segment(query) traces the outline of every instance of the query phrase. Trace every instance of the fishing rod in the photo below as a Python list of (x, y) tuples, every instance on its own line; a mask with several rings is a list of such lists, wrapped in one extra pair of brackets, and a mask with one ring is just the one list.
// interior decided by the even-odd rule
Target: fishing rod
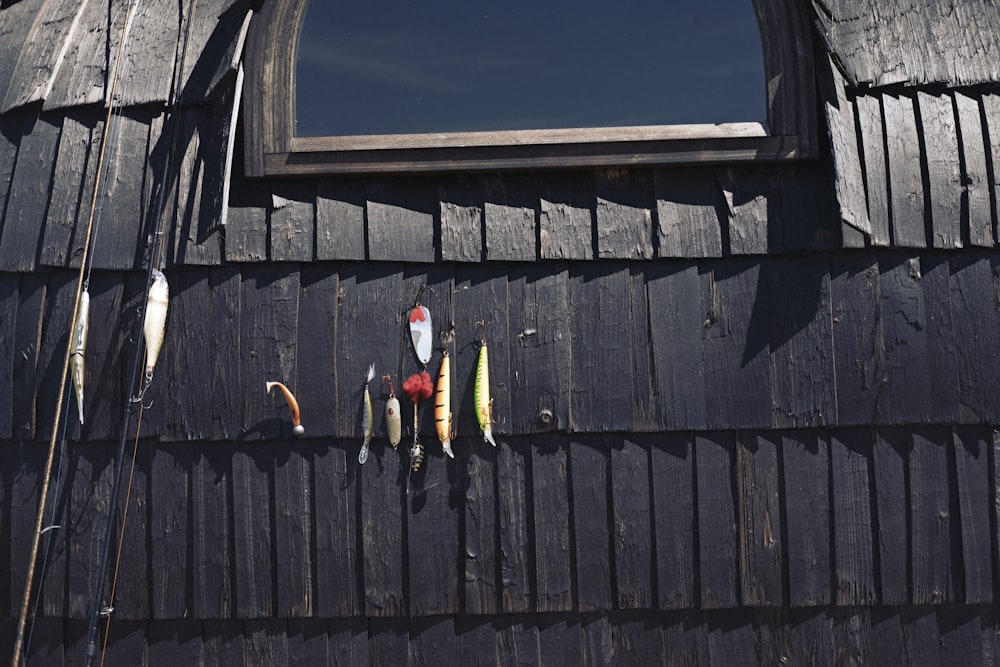
[[(24, 661), (25, 635), (38, 558), (41, 535), (46, 530), (43, 526), (46, 507), (50, 488), (59, 430), (56, 426), (60, 420), (66, 387), (74, 346), (67, 344), (61, 375), (52, 430), (40, 493), (39, 506), (31, 547), (22, 603), (11, 661), (12, 667), (21, 667)], [(77, 322), (81, 310), (83, 287), (91, 244), (100, 183), (100, 172), (105, 159), (108, 141), (108, 129), (114, 104), (114, 91), (117, 84), (134, 6), (130, 2), (118, 52), (118, 57), (111, 83), (111, 93), (100, 145), (94, 188), (89, 211), (80, 270), (78, 277), (71, 322)]]

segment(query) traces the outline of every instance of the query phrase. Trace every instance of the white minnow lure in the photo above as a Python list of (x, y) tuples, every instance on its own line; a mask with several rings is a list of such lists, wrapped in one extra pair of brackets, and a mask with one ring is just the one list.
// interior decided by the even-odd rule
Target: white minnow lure
[(418, 304), (411, 311), (409, 315), (409, 327), (411, 335), (411, 340), (416, 354), (420, 362), (426, 367), (432, 357), (433, 331), (430, 311), (425, 307)]
[(483, 336), (480, 349), (474, 386), (474, 403), (477, 419), (485, 440), (495, 447), (496, 443), (492, 435), (492, 401), (490, 397), (488, 353), (485, 337), (485, 322), (481, 322), (483, 329)]
[(444, 452), (451, 458), (455, 458), (451, 446), (452, 417), (450, 397), (450, 359), (446, 349), (441, 362), (436, 388), (434, 415), (436, 430)]
[(383, 382), (389, 384), (389, 396), (386, 402), (386, 407), (385, 411), (386, 419), (386, 425), (389, 441), (395, 450), (401, 441), (401, 423), (400, 404), (393, 391), (390, 375), (384, 375)]
[(299, 407), (297, 401), (292, 393), (283, 383), (275, 381), (269, 381), (265, 383), (267, 393), (271, 392), (272, 388), (278, 387), (282, 393), (288, 406), (291, 415), (293, 426), (293, 432), (296, 437), (301, 437), (305, 432), (304, 428), (301, 424)]
[(89, 325), (89, 310), (90, 300), (88, 290), (82, 290), (80, 297), (77, 315), (72, 328), (71, 355), (70, 360), (71, 374), (77, 401), (80, 424), (84, 424), (84, 413), (83, 409), (84, 397), (84, 387), (85, 355)]
[(145, 374), (148, 382), (152, 377), (157, 358), (163, 344), (169, 297), (169, 287), (165, 274), (153, 268), (152, 273), (153, 281), (148, 293), (143, 330), (146, 350), (146, 357)]
[(363, 442), (358, 458), (359, 464), (364, 464), (368, 458), (369, 448), (374, 432), (374, 422), (373, 407), (369, 389), (369, 383), (375, 378), (375, 367), (373, 363), (369, 368), (366, 377), (364, 389), (364, 396), (363, 417), (362, 426), (364, 435)]

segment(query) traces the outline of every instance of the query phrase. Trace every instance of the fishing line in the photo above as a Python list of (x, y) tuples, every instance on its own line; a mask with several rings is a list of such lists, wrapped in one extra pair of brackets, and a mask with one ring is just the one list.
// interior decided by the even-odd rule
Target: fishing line
[[(52, 430), (40, 493), (39, 506), (25, 581), (24, 593), (17, 628), (11, 662), (13, 667), (21, 667), (24, 656), (25, 633), (38, 560), (38, 552), (50, 487), (59, 431), (56, 427), (62, 415), (63, 403), (62, 399), (66, 391), (66, 384), (73, 346), (67, 344), (61, 375)], [(108, 99), (108, 108), (99, 151), (94, 190), (87, 222), (82, 259), (78, 277), (71, 322), (76, 322), (79, 312), (86, 267), (90, 251), (95, 212), (100, 184), (99, 176), (105, 159), (108, 140), (108, 124), (114, 105), (114, 92), (117, 85), (134, 4), (130, 2), (118, 54), (118, 58), (111, 81), (111, 94)]]

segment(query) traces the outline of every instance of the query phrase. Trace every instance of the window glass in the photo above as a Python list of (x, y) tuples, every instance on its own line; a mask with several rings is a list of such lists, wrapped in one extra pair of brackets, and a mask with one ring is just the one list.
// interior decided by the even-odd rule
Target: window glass
[(296, 137), (747, 122), (766, 120), (764, 72), (760, 36), (751, 0), (398, 0), (369, 0), (351, 3), (320, 0), (309, 3), (300, 34), (296, 73)]

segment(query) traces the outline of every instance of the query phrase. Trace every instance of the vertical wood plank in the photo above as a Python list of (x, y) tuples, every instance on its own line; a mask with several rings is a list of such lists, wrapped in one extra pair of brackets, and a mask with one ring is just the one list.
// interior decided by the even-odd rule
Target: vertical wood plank
[(270, 260), (275, 261), (309, 262), (313, 261), (316, 223), (316, 185), (312, 182), (293, 182), (276, 182), (272, 187), (272, 196), (270, 212)]
[(202, 625), (199, 621), (188, 619), (176, 619), (178, 620), (148, 622), (145, 637), (147, 654), (146, 658), (148, 667), (167, 667), (180, 664), (197, 664), (202, 651)]
[(465, 176), (460, 176), (441, 183), (439, 190), (441, 230), (441, 255), (443, 261), (468, 262), (481, 262), (484, 256), (484, 205), (485, 191), (482, 179)]
[(18, 614), (22, 603), (40, 497), (40, 487), (46, 452), (44, 448), (24, 443), (9, 444), (15, 457), (11, 462), (13, 471), (9, 486), (5, 487), (3, 494), (9, 498), (9, 513), (5, 519), (8, 525), (10, 569), (4, 574), (8, 584), (11, 617)]
[(319, 181), (316, 196), (316, 260), (362, 260), (366, 258), (365, 225), (365, 199), (363, 182), (355, 179), (325, 179)]
[(340, 620), (334, 620), (329, 623), (329, 630), (327, 646), (328, 659), (335, 664), (369, 664), (369, 646), (368, 623), (364, 617), (356, 617)]
[(496, 490), (498, 451), (480, 438), (471, 437), (460, 440), (456, 447), (456, 459), (465, 469), (467, 487), (464, 502), (464, 574), (464, 611), (468, 614), (495, 614), (498, 610), (497, 602), (501, 586), (497, 575), (499, 546), (496, 541), (499, 528), (497, 514), (498, 500)]
[(229, 262), (260, 262), (268, 259), (268, 210), (271, 194), (269, 187), (263, 187), (242, 177), (244, 170), (242, 150), (237, 150), (234, 156), (234, 162), (231, 172), (230, 192), (226, 217), (226, 228), (225, 259)]
[(578, 380), (570, 383), (570, 429), (583, 432), (629, 430), (634, 420), (632, 407), (634, 403), (632, 370), (633, 366), (632, 329), (629, 294), (630, 277), (628, 267), (617, 263), (603, 263), (599, 265), (584, 265), (571, 270), (569, 276), (570, 347), (572, 372)]
[(818, 664), (827, 660), (836, 653), (833, 632), (833, 622), (828, 612), (817, 610), (795, 610), (790, 613), (788, 636), (790, 647), (788, 661), (795, 664)]
[(663, 609), (688, 609), (696, 603), (696, 591), (700, 592), (697, 569), (700, 562), (700, 545), (695, 501), (697, 471), (694, 466), (693, 435), (682, 433), (665, 433), (657, 436), (650, 446), (650, 481), (652, 485), (653, 534), (655, 557), (655, 581), (658, 608)]
[(942, 252), (924, 253), (920, 258), (920, 269), (922, 277), (920, 285), (926, 308), (927, 362), (928, 373), (934, 380), (930, 388), (930, 413), (926, 420), (936, 423), (957, 423), (960, 413), (960, 385), (957, 346), (955, 335), (956, 325), (950, 293), (950, 277), (949, 256)]
[(246, 665), (267, 665), (289, 664), (286, 628), (286, 621), (272, 618), (256, 618), (244, 621), (243, 629), (244, 633), (244, 646)]
[(706, 408), (705, 367), (702, 360), (701, 339), (705, 320), (700, 301), (700, 281), (697, 264), (684, 262), (653, 265), (646, 273), (650, 343), (655, 381), (654, 386), (660, 425), (672, 429), (702, 429), (707, 425)]
[(740, 603), (738, 575), (739, 569), (735, 485), (732, 472), (736, 467), (736, 438), (734, 433), (705, 433), (695, 436), (694, 449), (698, 538), (697, 551), (699, 563), (700, 606), (705, 609), (735, 607)]
[(654, 190), (657, 203), (657, 257), (717, 257), (723, 254), (723, 227), (727, 216), (724, 196), (712, 172), (707, 169), (677, 169), (654, 171)]
[(232, 452), (232, 483), (235, 577), (236, 588), (235, 613), (237, 618), (252, 619), (266, 618), (273, 615), (276, 607), (273, 521), (274, 501), (272, 492), (274, 471), (273, 445), (262, 443), (242, 444)]
[(929, 180), (929, 199), (933, 232), (932, 243), (933, 247), (950, 248), (963, 247), (962, 218), (962, 202), (963, 188), (959, 142), (955, 108), (950, 94), (933, 95), (918, 91), (917, 101), (920, 117), (920, 132), (926, 147), (927, 165)]
[(781, 457), (784, 477), (784, 504), (787, 538), (789, 600), (792, 606), (829, 605), (832, 601), (832, 588), (833, 574), (830, 538), (830, 517), (829, 460), (827, 436), (812, 430), (787, 432), (782, 437)]
[(509, 322), (509, 335), (517, 338), (518, 344), (510, 346), (511, 382), (511, 432), (528, 433), (566, 429), (569, 423), (569, 400), (571, 361), (569, 319), (568, 270), (565, 264), (546, 264), (516, 265), (509, 273), (508, 296), (511, 307)]
[(234, 511), (237, 500), (233, 496), (233, 472), (231, 452), (228, 444), (200, 446), (200, 455), (194, 459), (191, 470), (191, 510), (192, 532), (190, 538), (193, 562), (198, 566), (192, 568), (193, 590), (192, 617), (200, 619), (226, 618), (233, 616), (235, 609), (234, 601), (237, 587), (234, 583), (237, 553), (235, 548)]
[[(737, 483), (740, 578), (742, 603), (749, 606), (780, 606), (784, 600), (782, 576), (784, 544), (783, 519), (779, 491), (779, 443), (776, 437), (763, 433), (743, 432), (738, 435), (736, 447), (736, 477)], [(789, 546), (788, 557), (792, 559), (796, 555)]]
[(955, 454), (958, 502), (960, 513), (960, 528), (964, 577), (964, 603), (969, 604), (990, 604), (993, 600), (993, 576), (991, 550), (990, 485), (990, 473), (989, 456), (992, 440), (989, 427), (958, 427), (953, 433), (953, 445)]
[(653, 257), (652, 212), (655, 208), (655, 197), (653, 193), (653, 179), (648, 172), (633, 170), (600, 170), (595, 173), (595, 183), (596, 195), (595, 224), (597, 239), (597, 258), (632, 259), (648, 259)]
[(368, 248), (368, 258), (373, 260), (415, 262), (435, 262), (437, 249), (434, 218), (438, 207), (434, 194), (436, 190), (433, 183), (412, 179), (401, 181), (385, 179), (366, 180), (366, 193)]
[(907, 526), (907, 509), (908, 501), (907, 476), (909, 443), (905, 433), (900, 430), (888, 429), (877, 433), (873, 451), (873, 480), (875, 491), (877, 526), (876, 542), (878, 546), (876, 572), (879, 580), (880, 600), (883, 605), (894, 605), (905, 604), (908, 600), (910, 576), (908, 553), (910, 548)]
[(873, 423), (879, 411), (879, 402), (883, 393), (884, 359), (882, 339), (880, 280), (878, 261), (873, 253), (862, 252), (857, 254), (832, 256), (830, 264), (830, 292), (836, 385), (837, 423), (843, 425)]
[[(14, 403), (15, 411), (33, 410), (29, 416), (20, 416), (15, 412), (15, 420), (25, 420), (30, 423), (35, 439), (48, 441), (54, 428), (59, 430), (62, 425), (54, 423), (57, 405), (56, 400), (62, 372), (77, 282), (76, 277), (68, 272), (59, 272), (50, 275), (44, 294), (44, 307), (41, 313), (41, 327), (37, 346), (27, 351), (28, 357), (16, 358), (13, 363), (17, 372), (19, 364), (32, 378), (32, 384), (22, 390), (29, 395), (21, 397), (15, 388)], [(97, 397), (96, 379), (103, 360), (101, 353), (113, 354), (118, 348), (112, 348), (114, 352), (103, 350), (91, 355), (87, 362), (93, 382), (86, 384), (84, 413), (88, 412), (86, 402)], [(72, 399), (62, 406), (67, 426), (76, 434), (80, 431), (75, 396), (67, 375), (67, 390)], [(114, 340), (114, 329), (109, 330), (105, 322), (91, 326), (90, 331), (105, 338), (96, 340)], [(101, 307), (107, 307), (107, 300), (95, 299), (91, 309), (91, 321), (102, 316)], [(115, 397), (117, 375), (112, 372), (107, 393)], [(31, 328), (38, 322), (17, 322)], [(118, 287), (119, 283), (116, 279), (113, 286)], [(33, 320), (35, 316), (29, 314), (28, 319)], [(109, 283), (104, 280), (102, 287)]]
[(953, 312), (953, 339), (956, 349), (959, 392), (959, 420), (964, 423), (991, 421), (1000, 413), (1000, 397), (991, 388), (994, 380), (1000, 373), (1000, 358), (992, 352), (1000, 343), (1000, 316), (995, 307), (996, 271), (1000, 265), (994, 256), (978, 252), (951, 257), (950, 302)]
[(871, 618), (871, 640), (873, 664), (904, 664), (905, 660), (902, 629), (898, 609), (879, 609), (872, 609)]
[(314, 567), (313, 558), (314, 548), (312, 490), (312, 470), (313, 446), (299, 442), (279, 442), (276, 446), (281, 448), (275, 462), (274, 477), (274, 535), (276, 570), (276, 613), (281, 618), (300, 618), (312, 616), (315, 594), (313, 577)]
[(499, 548), (501, 597), (500, 606), (503, 612), (525, 612), (531, 608), (534, 564), (533, 544), (529, 540), (529, 531), (534, 526), (533, 517), (532, 446), (530, 441), (524, 438), (512, 438), (497, 450), (497, 497), (499, 516)]
[(865, 170), (865, 183), (868, 205), (868, 216), (871, 223), (871, 238), (873, 246), (888, 246), (891, 242), (889, 200), (886, 141), (882, 114), (881, 97), (873, 95), (862, 95), (855, 98), (854, 102), (858, 117), (858, 125)]
[(38, 371), (39, 355), (41, 346), (43, 317), (45, 313), (46, 287), (46, 275), (34, 273), (22, 276), (21, 280), (14, 333), (12, 387), (12, 429), (14, 438), (20, 440), (30, 439), (34, 437), (35, 427), (36, 376)]
[(829, 267), (825, 256), (807, 258), (776, 258), (769, 264), (770, 344), (770, 365), (774, 427), (806, 427), (834, 423), (836, 416), (833, 332), (831, 311)]
[(656, 382), (653, 348), (651, 343), (650, 314), (646, 285), (647, 273), (647, 263), (631, 263), (629, 269), (629, 295), (631, 319), (631, 344), (633, 366), (631, 372), (633, 379), (633, 423), (630, 430), (637, 432), (646, 432), (661, 430), (658, 403), (654, 390)]
[(213, 336), (209, 338), (208, 344), (213, 362), (209, 367), (211, 380), (211, 412), (213, 428), (213, 440), (234, 439), (240, 432), (241, 423), (239, 371), (240, 365), (240, 327), (235, 324), (241, 321), (240, 289), (241, 285), (241, 273), (237, 267), (224, 267), (217, 269), (210, 269), (208, 286), (211, 294), (211, 323), (214, 331), (229, 333), (224, 336)]
[(539, 660), (538, 629), (534, 615), (519, 614), (508, 616), (498, 616), (495, 622), (496, 631), (496, 647), (498, 659), (498, 667), (511, 667), (530, 664), (537, 664)]
[[(361, 498), (360, 502), (362, 546), (361, 550), (365, 613), (369, 616), (396, 616), (405, 613), (404, 580), (406, 554), (403, 539), (405, 528), (405, 472), (408, 462), (403, 456), (385, 449), (381, 452), (377, 447), (364, 465), (360, 466)], [(348, 449), (348, 456), (356, 460), (356, 450)]]
[(870, 501), (873, 437), (869, 430), (845, 430), (832, 431), (830, 439), (831, 493), (832, 499), (834, 550), (836, 577), (836, 604), (841, 605), (870, 605), (876, 602), (876, 590), (873, 533), (874, 510)]
[[(960, 522), (959, 508), (950, 506), (950, 486), (954, 478), (951, 430), (943, 427), (930, 427), (913, 433), (909, 461), (909, 507), (911, 518), (912, 599), (914, 604), (936, 604), (953, 602), (962, 597), (963, 572), (961, 558), (953, 559), (952, 532), (957, 533)], [(954, 549), (961, 550), (960, 542), (956, 538)]]
[[(539, 653), (539, 664), (557, 664), (563, 661), (567, 664), (593, 664), (597, 662), (591, 657), (594, 653), (591, 648), (596, 642), (592, 636), (596, 634), (600, 640), (607, 639), (608, 641), (600, 643), (606, 646), (610, 644), (610, 624), (606, 617), (600, 617), (593, 623), (584, 626), (577, 616), (568, 614), (552, 614), (550, 615), (539, 615), (537, 624)], [(604, 655), (603, 651), (596, 655)]]
[(370, 619), (369, 624), (369, 665), (379, 665), (408, 664), (408, 640), (409, 624), (408, 619), (391, 618), (393, 619)]
[(39, 117), (27, 135), (21, 138), (17, 154), (17, 161), (12, 175), (0, 240), (0, 270), (13, 271), (31, 271), (36, 267), (49, 198), (49, 189), (54, 171), (61, 126), (57, 118), (52, 119)]
[(217, 322), (213, 321), (211, 312), (214, 296), (209, 289), (209, 273), (202, 271), (174, 271), (170, 277), (169, 325), (166, 329), (164, 348), (170, 350), (164, 369), (165, 394), (174, 398), (166, 404), (165, 432), (175, 439), (192, 441), (211, 438), (213, 429), (212, 410), (205, 410), (206, 395), (201, 391), (183, 391), (192, 378), (199, 378), (209, 388), (217, 381), (211, 372), (215, 360), (211, 354), (213, 338), (224, 336), (224, 332), (209, 333)]
[(984, 660), (983, 642), (981, 635), (981, 618), (979, 610), (968, 607), (960, 607), (953, 609), (938, 609), (936, 615), (942, 660), (942, 664), (987, 664)]
[(734, 259), (705, 264), (699, 275), (702, 283), (701, 304), (705, 319), (702, 337), (702, 356), (705, 366), (706, 413), (707, 425), (711, 428), (766, 428), (772, 426), (771, 407), (772, 384), (768, 351), (769, 317), (767, 265), (758, 260)]
[(901, 247), (922, 248), (928, 245), (925, 223), (926, 200), (921, 173), (922, 158), (915, 110), (914, 99), (910, 96), (885, 94), (881, 97), (883, 108), (886, 136), (887, 158), (891, 204), (892, 240), (894, 246)]
[(315, 530), (315, 601), (313, 608), (315, 615), (322, 618), (360, 616), (363, 610), (361, 596), (364, 589), (360, 565), (362, 538), (359, 528), (360, 470), (353, 441), (345, 447), (336, 445), (315, 448), (313, 462), (313, 511)]
[[(338, 338), (338, 301), (339, 279), (336, 266), (328, 264), (304, 265), (301, 270), (296, 348), (302, 352), (297, 355), (296, 384), (302, 388), (296, 395), (307, 435), (317, 437), (334, 435), (337, 431), (335, 408), (339, 403), (337, 377), (337, 362), (336, 345)], [(373, 382), (371, 390), (376, 396), (380, 393)]]
[[(143, 621), (155, 615), (155, 587), (156, 575), (152, 573), (153, 559), (159, 546), (148, 538), (152, 530), (156, 531), (153, 492), (153, 444), (142, 440), (135, 449), (134, 455), (128, 449), (124, 464), (122, 485), (118, 508), (119, 515), (123, 517), (119, 525), (122, 553), (119, 563), (114, 605), (116, 618)], [(185, 549), (181, 549), (182, 556), (175, 555), (177, 562), (164, 569), (178, 574), (174, 584), (181, 590), (181, 598), (190, 588), (190, 578)], [(184, 532), (189, 527), (186, 513), (181, 516)], [(183, 498), (177, 503), (186, 506), (187, 498)], [(186, 479), (182, 479), (180, 484), (186, 484)]]
[(994, 237), (991, 211), (989, 174), (987, 164), (988, 147), (985, 140), (979, 99), (954, 91), (953, 94), (957, 116), (962, 168), (961, 181), (961, 203), (965, 218), (963, 232), (971, 246), (993, 247), (995, 241)]
[[(72, 448), (66, 475), (70, 496), (65, 522), (68, 548), (74, 556), (68, 560), (66, 591), (68, 602), (68, 614), (69, 618), (88, 619), (94, 600), (94, 590), (96, 567), (100, 560), (104, 528), (106, 524), (113, 473), (114, 444), (109, 443)], [(12, 592), (14, 599), (20, 599), (21, 589), (15, 588)]]
[[(893, 423), (917, 423), (925, 421), (930, 413), (933, 387), (928, 372), (927, 311), (921, 286), (921, 266), (919, 257), (894, 254), (881, 258), (880, 305), (883, 327), (886, 364), (885, 369), (887, 400), (880, 407), (880, 421)], [(930, 387), (931, 391), (914, 392), (912, 388), (920, 386)]]
[(15, 275), (0, 275), (0, 439), (9, 439), (12, 435), (13, 376), (14, 354), (17, 308), (19, 297), (19, 277)]
[(538, 258), (538, 235), (537, 214), (539, 203), (537, 182), (529, 177), (505, 176), (491, 176), (486, 179), (486, 193), (484, 211), (486, 258), (491, 261), (532, 261)]
[(236, 667), (247, 664), (244, 645), (244, 636), (242, 623), (235, 623), (230, 620), (210, 620), (204, 622), (203, 626), (201, 660), (205, 665), (218, 665), (222, 667)]
[[(571, 527), (575, 561), (576, 609), (583, 612), (613, 609), (614, 585), (611, 525), (611, 474), (609, 457), (614, 445), (610, 436), (585, 437), (573, 436), (568, 447), (569, 482), (571, 493), (572, 523)], [(641, 517), (634, 517), (634, 521), (641, 522)]]
[[(613, 524), (613, 560), (615, 567), (616, 605), (618, 609), (647, 609), (655, 606), (655, 576), (657, 551), (654, 538), (657, 533), (650, 484), (651, 475), (650, 462), (651, 452), (655, 447), (650, 439), (628, 436), (612, 444), (611, 452), (612, 518)], [(675, 500), (681, 500), (682, 492), (675, 488), (671, 493)], [(668, 532), (665, 539), (675, 539)], [(687, 479), (691, 479), (690, 470)]]
[[(985, 120), (984, 129), (989, 138), (987, 148), (990, 162), (993, 166), (992, 172), (992, 179), (988, 179), (992, 202), (1000, 201), (1000, 171), (995, 166), (1000, 163), (1000, 95), (992, 93), (982, 95), (983, 116)], [(997, 214), (994, 208), (993, 214), (994, 238), (998, 238), (997, 221)]]
[(243, 278), (240, 287), (240, 315), (239, 380), (243, 439), (291, 438), (292, 425), (284, 401), (279, 397), (266, 391), (265, 382), (273, 380), (284, 382), (294, 394), (297, 390), (295, 344), (298, 312), (299, 274), (293, 265), (271, 265), (249, 267), (243, 271)]
[(194, 594), (194, 570), (202, 565), (188, 561), (188, 554), (194, 552), (191, 532), (195, 514), (192, 506), (195, 458), (199, 458), (192, 448), (184, 444), (150, 446), (150, 471), (149, 518), (152, 607), (152, 618), (184, 618), (192, 611)]
[(708, 652), (710, 664), (739, 666), (756, 664), (755, 640), (751, 617), (744, 609), (721, 612), (709, 617), (708, 626)]
[(593, 175), (589, 173), (573, 174), (553, 173), (543, 175), (539, 184), (540, 198), (539, 227), (540, 253), (541, 259), (580, 260), (593, 259), (595, 253), (594, 242), (594, 217), (595, 197)]
[(781, 180), (772, 172), (757, 168), (734, 167), (714, 172), (715, 178), (722, 190), (726, 215), (722, 247), (725, 251), (727, 239), (729, 252), (734, 255), (765, 254), (770, 251), (781, 252), (783, 245), (782, 239), (783, 229), (780, 211), (781, 192), (780, 187)]
[(619, 660), (633, 664), (653, 664), (659, 662), (668, 652), (658, 625), (651, 626), (640, 614), (614, 614), (612, 618), (612, 655), (614, 660)]
[(565, 436), (553, 434), (540, 436), (532, 439), (532, 488), (533, 512), (529, 535), (533, 534), (535, 587), (534, 594), (536, 610), (540, 612), (570, 611), (573, 605), (572, 564), (573, 557), (572, 553), (568, 458), (569, 442)]

